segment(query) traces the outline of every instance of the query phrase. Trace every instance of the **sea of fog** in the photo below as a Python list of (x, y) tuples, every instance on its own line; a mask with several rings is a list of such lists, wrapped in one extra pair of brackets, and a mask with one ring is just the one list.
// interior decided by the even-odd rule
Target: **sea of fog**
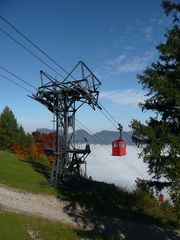
[(144, 178), (148, 179), (150, 178), (147, 172), (147, 168), (142, 159), (138, 157), (138, 152), (139, 150), (132, 146), (127, 146), (127, 155), (122, 157), (118, 156), (111, 156), (111, 145), (105, 145), (91, 144), (91, 152), (87, 159), (87, 175), (92, 177), (95, 180), (102, 181), (115, 184), (118, 186), (122, 186), (132, 190), (135, 186), (135, 178)]
[[(101, 181), (109, 183), (114, 183), (115, 185), (123, 187), (129, 190), (133, 190), (136, 186), (135, 181), (137, 178), (146, 179), (151, 179), (147, 171), (148, 169), (142, 159), (138, 157), (139, 149), (133, 146), (127, 146), (127, 155), (123, 157), (118, 156), (111, 156), (111, 145), (107, 145), (91, 144), (91, 152), (87, 159), (87, 175), (92, 177), (94, 180)], [(169, 195), (166, 190), (161, 193), (163, 193), (166, 199), (169, 199)]]

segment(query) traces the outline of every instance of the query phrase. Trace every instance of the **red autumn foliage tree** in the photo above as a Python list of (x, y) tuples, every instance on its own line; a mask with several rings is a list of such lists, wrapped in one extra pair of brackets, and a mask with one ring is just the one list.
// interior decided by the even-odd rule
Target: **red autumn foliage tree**
[(38, 131), (32, 132), (32, 135), (33, 141), (29, 146), (25, 146), (18, 144), (14, 144), (13, 147), (13, 152), (19, 156), (23, 158), (23, 157), (27, 157), (30, 156), (38, 160), (41, 154), (43, 154), (47, 156), (47, 157), (51, 164), (54, 158), (53, 151), (53, 150), (55, 147), (55, 141), (56, 136), (55, 132), (51, 132), (47, 134), (43, 133), (42, 133), (37, 130)]

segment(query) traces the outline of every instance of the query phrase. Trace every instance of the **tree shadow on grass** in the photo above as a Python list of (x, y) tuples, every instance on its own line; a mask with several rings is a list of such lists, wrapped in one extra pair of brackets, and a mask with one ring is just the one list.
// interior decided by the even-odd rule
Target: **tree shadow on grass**
[(45, 177), (47, 181), (49, 181), (50, 175), (50, 168), (42, 164), (32, 160), (25, 160), (24, 162), (28, 163), (29, 164), (30, 164), (34, 171), (38, 172), (40, 174)]
[[(131, 206), (133, 200), (133, 196), (125, 190), (118, 188), (114, 185), (85, 179), (78, 179), (74, 178), (69, 184), (63, 185), (57, 188), (58, 192), (58, 198), (61, 200), (66, 201), (66, 205), (64, 208), (64, 212), (69, 215), (80, 228), (76, 229), (77, 235), (85, 239), (100, 239), (119, 240), (123, 239), (136, 240), (140, 240), (146, 238), (146, 240), (165, 240), (169, 239), (174, 240), (179, 240), (180, 237), (171, 227), (165, 228), (159, 220), (136, 212), (132, 211)], [(48, 182), (50, 175), (50, 169), (40, 163), (28, 160), (27, 163), (31, 165), (34, 170), (44, 176)]]
[(61, 186), (59, 198), (62, 200), (67, 200), (68, 204), (64, 208), (64, 212), (70, 216), (82, 230), (77, 230), (77, 234), (83, 237), (88, 237), (92, 239), (108, 239), (117, 240), (121, 239), (138, 240), (146, 238), (148, 240), (165, 240), (169, 239), (176, 240), (180, 239), (180, 235), (174, 232), (173, 228), (164, 226), (161, 221), (152, 217), (141, 214), (122, 206), (125, 205), (131, 204), (132, 199), (127, 199), (132, 197), (130, 193), (118, 188), (112, 184), (108, 184), (100, 182), (85, 180), (79, 182), (75, 180), (71, 185)]
[[(95, 221), (94, 222), (95, 227), (91, 230), (85, 230), (77, 231), (77, 234), (82, 237), (88, 237), (94, 239), (98, 238), (99, 236), (99, 239), (108, 240), (144, 240), (144, 239), (149, 240), (178, 240), (180, 239), (180, 235), (177, 233), (172, 229), (168, 229), (160, 227), (153, 225), (141, 224), (138, 222), (131, 221), (131, 220), (127, 221), (119, 219), (103, 219), (99, 220), (99, 219)], [(98, 234), (94, 233), (98, 231)]]

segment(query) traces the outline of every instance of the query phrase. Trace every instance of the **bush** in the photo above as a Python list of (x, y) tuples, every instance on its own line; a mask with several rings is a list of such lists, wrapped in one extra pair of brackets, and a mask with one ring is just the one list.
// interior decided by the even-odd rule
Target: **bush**
[(166, 201), (162, 203), (161, 206), (162, 215), (163, 217), (175, 222), (176, 221), (177, 221), (175, 210), (171, 204), (167, 201)]
[(29, 154), (25, 155), (23, 160), (29, 162), (36, 162), (37, 160), (36, 155), (31, 153), (32, 154)]
[(38, 162), (44, 166), (48, 167), (49, 169), (50, 167), (50, 162), (45, 154), (40, 154), (40, 155), (37, 160), (37, 162)]
[(153, 216), (161, 216), (162, 214), (158, 200), (153, 196), (152, 197), (148, 191), (138, 190), (136, 190), (134, 193), (134, 200), (135, 198), (134, 207), (135, 209), (145, 214)]
[(31, 154), (26, 155), (24, 159), (25, 161), (37, 163), (46, 167), (50, 168), (50, 162), (48, 158), (45, 154), (40, 154), (39, 156), (35, 154), (31, 153)]
[(138, 189), (136, 190), (135, 190), (133, 195), (134, 203), (134, 210), (136, 210), (144, 214), (160, 218), (164, 218), (169, 221), (176, 223), (177, 221), (177, 215), (174, 207), (170, 203), (169, 201), (166, 201), (161, 204), (160, 204), (158, 200), (147, 191)]

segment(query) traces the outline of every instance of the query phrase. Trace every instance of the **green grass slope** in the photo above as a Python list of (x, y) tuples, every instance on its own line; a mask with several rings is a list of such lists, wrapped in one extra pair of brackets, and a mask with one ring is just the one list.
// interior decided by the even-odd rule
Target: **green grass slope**
[[(164, 206), (164, 210), (159, 204), (156, 199), (143, 192), (139, 192), (135, 193), (119, 188), (112, 184), (87, 180), (72, 179), (72, 185), (61, 187), (56, 189), (46, 184), (48, 175), (49, 174), (41, 164), (24, 161), (19, 159), (11, 153), (0, 151), (0, 184), (6, 185), (10, 187), (36, 193), (42, 193), (53, 194), (57, 196), (62, 200), (67, 200), (68, 204), (64, 210), (68, 214), (75, 219), (78, 220), (86, 225), (88, 221), (91, 222), (94, 216), (106, 216), (112, 218), (132, 220), (149, 224), (166, 224), (170, 221), (173, 225), (176, 221), (176, 217), (171, 206)], [(96, 225), (102, 226), (102, 218), (96, 220)], [(80, 212), (77, 207), (81, 205), (81, 209), (85, 209), (85, 212)]]
[(27, 191), (38, 193), (56, 193), (56, 189), (46, 185), (47, 180), (43, 174), (41, 174), (34, 170), (31, 164), (18, 159), (17, 157), (10, 153), (4, 151), (0, 151), (0, 184), (3, 184), (13, 188), (16, 188), (21, 189)]
[(89, 236), (86, 232), (78, 230), (66, 225), (59, 223), (29, 216), (28, 216), (0, 211), (0, 239), (5, 240), (28, 240), (32, 239), (39, 240), (78, 240), (87, 239), (85, 240), (92, 239), (101, 239), (101, 238), (94, 236)]

